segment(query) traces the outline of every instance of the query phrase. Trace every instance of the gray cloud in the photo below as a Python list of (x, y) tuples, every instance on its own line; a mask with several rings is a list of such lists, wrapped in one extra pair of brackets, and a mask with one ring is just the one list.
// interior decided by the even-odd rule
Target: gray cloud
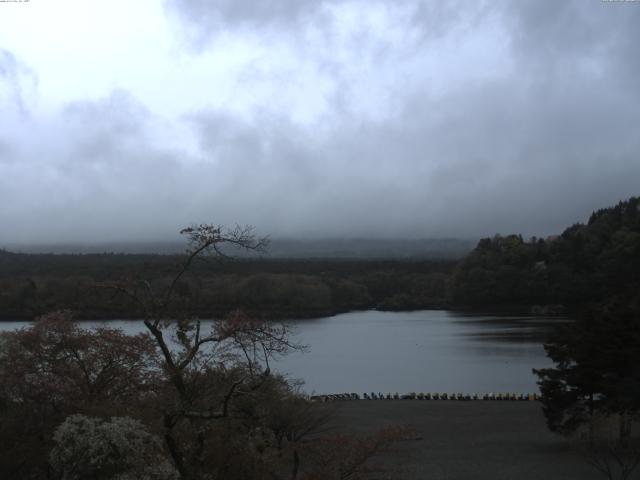
[(41, 242), (78, 239), (152, 238), (156, 235), (164, 235), (177, 229), (176, 216), (168, 215), (165, 223), (163, 212), (180, 212), (179, 192), (187, 192), (188, 188), (181, 183), (183, 176), (176, 152), (156, 147), (158, 139), (150, 137), (148, 128), (151, 119), (135, 101), (122, 92), (116, 92), (108, 98), (95, 102), (86, 101), (69, 105), (64, 114), (52, 122), (31, 123), (28, 137), (37, 138), (38, 142), (23, 143), (13, 153), (13, 163), (0, 167), (0, 221), (12, 228), (5, 231), (3, 240), (10, 239)]
[(289, 27), (304, 20), (317, 18), (318, 14), (324, 7), (347, 2), (345, 0), (267, 0), (260, 2), (254, 2), (250, 0), (219, 0), (215, 2), (211, 2), (204, 0), (165, 0), (165, 9), (174, 12), (184, 20), (196, 24), (199, 29), (213, 31), (223, 28), (240, 26)]
[[(586, 216), (590, 210), (636, 193), (640, 164), (637, 160), (638, 137), (597, 136), (606, 120), (597, 120), (611, 106), (604, 104), (577, 111), (573, 103), (567, 107), (584, 119), (581, 124), (568, 128), (558, 110), (548, 111), (535, 105), (535, 99), (515, 109), (505, 108), (519, 92), (506, 99), (504, 87), (496, 84), (492, 90), (455, 99), (460, 107), (434, 121), (430, 118), (434, 104), (415, 97), (406, 102), (403, 120), (391, 125), (372, 122), (361, 124), (339, 123), (322, 138), (286, 119), (266, 115), (249, 121), (215, 111), (202, 112), (190, 119), (200, 139), (202, 156), (185, 161), (185, 153), (156, 147), (144, 134), (153, 117), (129, 115), (140, 107), (122, 95), (91, 105), (75, 106), (58, 134), (73, 135), (73, 141), (62, 145), (46, 162), (39, 160), (40, 151), (20, 159), (12, 177), (4, 176), (1, 220), (12, 225), (18, 240), (37, 239), (46, 231), (47, 240), (146, 238), (166, 237), (184, 225), (199, 221), (244, 222), (255, 224), (260, 231), (280, 235), (355, 236), (476, 236), (515, 231), (527, 234), (547, 234)], [(625, 123), (639, 120), (630, 109), (617, 116), (610, 129), (622, 131)], [(6, 208), (17, 197), (21, 209)], [(491, 116), (486, 114), (488, 104), (493, 107)]]
[[(237, 214), (249, 212), (252, 222), (281, 231), (322, 235), (489, 235), (498, 231), (545, 235), (586, 217), (591, 210), (638, 193), (640, 139), (627, 126), (639, 124), (638, 110), (615, 96), (584, 102), (594, 87), (586, 84), (561, 98), (549, 98), (549, 92), (502, 82), (481, 89), (458, 92), (435, 103), (415, 93), (405, 101), (404, 113), (394, 123), (338, 123), (320, 143), (310, 132), (277, 119), (260, 118), (252, 126), (204, 113), (196, 119), (207, 152), (222, 163), (221, 169), (229, 174), (226, 197), (239, 200)], [(433, 110), (443, 112), (433, 119)]]
[(178, 16), (182, 20), (191, 24), (191, 27), (212, 35), (221, 29), (242, 27), (291, 29), (311, 24), (322, 25), (330, 19), (332, 9), (344, 7), (353, 7), (361, 14), (373, 6), (382, 6), (390, 10), (397, 8), (409, 9), (411, 19), (430, 31), (444, 34), (450, 25), (471, 14), (476, 17), (488, 8), (488, 2), (477, 2), (474, 6), (462, 0), (451, 0), (447, 2), (440, 2), (416, 0), (375, 0), (371, 1), (359, 0), (267, 0), (260, 2), (249, 0), (220, 0), (213, 2), (202, 0), (165, 0), (165, 7), (169, 12)]
[(20, 61), (9, 51), (0, 47), (0, 104), (4, 104), (5, 108), (10, 108), (15, 109), (21, 114), (28, 115), (28, 107), (25, 102), (25, 90), (30, 91), (36, 88), (38, 82), (37, 75), (27, 65)]
[[(465, 2), (393, 2), (391, 32), (356, 31), (340, 37), (326, 15), (332, 7), (367, 8), (356, 2), (209, 2), (168, 0), (167, 9), (200, 34), (200, 48), (214, 48), (217, 29), (269, 39), (274, 31), (287, 46), (309, 25), (323, 25), (325, 43), (290, 46), (303, 59), (275, 72), (252, 64), (242, 80), (247, 92), (281, 78), (282, 86), (274, 90), (273, 104), (242, 113), (208, 106), (178, 120), (195, 138), (196, 148), (190, 149), (165, 140), (173, 135), (171, 127), (123, 89), (104, 98), (71, 102), (59, 116), (29, 124), (29, 135), (0, 135), (0, 222), (13, 228), (3, 232), (0, 241), (153, 238), (168, 236), (192, 222), (252, 223), (264, 234), (320, 236), (480, 236), (514, 232), (543, 236), (585, 219), (592, 210), (640, 193), (640, 57), (635, 53), (640, 40), (640, 7), (632, 3), (570, 1), (483, 2), (472, 8)], [(327, 107), (309, 122), (300, 122), (279, 101), (286, 95), (302, 63), (324, 82), (321, 96), (318, 84), (303, 85), (310, 98), (324, 98)], [(17, 85), (12, 76), (4, 74), (15, 59), (0, 56), (0, 82)], [(17, 114), (11, 120), (14, 130), (28, 123)]]
[(344, 0), (271, 0), (256, 2), (249, 0), (224, 0), (213, 2), (209, 2), (205, 0), (164, 0), (165, 10), (180, 20), (183, 33), (186, 37), (189, 45), (198, 49), (206, 48), (213, 37), (229, 29), (237, 28), (250, 30), (256, 27), (268, 29), (285, 31), (297, 28), (308, 19), (320, 20), (324, 4), (341, 3)]
[[(511, 2), (504, 12), (511, 30), (514, 53), (522, 58), (531, 68), (530, 73), (543, 78), (574, 75), (572, 80), (578, 84), (586, 72), (606, 77), (611, 82), (610, 89), (620, 88), (620, 81), (624, 82), (640, 72), (640, 61), (634, 51), (640, 39), (640, 32), (637, 26), (640, 19), (640, 9), (636, 6), (622, 5), (618, 2), (587, 2), (576, 0), (561, 2), (543, 1)], [(631, 94), (630, 84), (625, 84)]]
[(314, 16), (323, 5), (339, 2), (344, 0), (323, 0), (319, 1), (301, 0), (269, 0), (257, 3), (249, 0), (222, 0), (214, 2), (209, 2), (202, 0), (167, 0), (167, 7), (178, 10), (187, 17), (204, 23), (217, 24), (218, 22), (246, 24), (250, 23), (266, 25), (279, 22), (286, 23), (299, 21), (303, 16)]

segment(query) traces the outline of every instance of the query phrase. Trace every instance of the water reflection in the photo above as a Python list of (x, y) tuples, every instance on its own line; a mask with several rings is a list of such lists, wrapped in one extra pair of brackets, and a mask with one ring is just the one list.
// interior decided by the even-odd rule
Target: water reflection
[(542, 346), (542, 341), (551, 327), (560, 320), (550, 318), (478, 316), (445, 311), (393, 312), (368, 311), (343, 314), (329, 318), (295, 322), (299, 339), (312, 347), (306, 355), (295, 354), (281, 360), (278, 365), (282, 371), (305, 379), (308, 391), (324, 392), (353, 391), (357, 392), (368, 391), (454, 391), (471, 392), (508, 391), (531, 392), (537, 389), (531, 369), (550, 365)]

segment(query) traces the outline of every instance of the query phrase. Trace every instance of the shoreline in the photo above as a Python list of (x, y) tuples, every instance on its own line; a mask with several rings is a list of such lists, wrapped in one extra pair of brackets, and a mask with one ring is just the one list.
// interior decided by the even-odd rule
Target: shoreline
[[(417, 308), (394, 309), (386, 308), (376, 308), (376, 306), (350, 309), (335, 309), (318, 312), (319, 311), (301, 313), (281, 312), (271, 312), (266, 315), (257, 315), (249, 310), (244, 310), (248, 315), (268, 321), (310, 320), (331, 317), (347, 313), (372, 311), (381, 312), (391, 312), (446, 311), (473, 316), (482, 315), (489, 315), (499, 317), (503, 316), (530, 317), (554, 317), (562, 318), (569, 316), (569, 309), (563, 312), (540, 310), (535, 311), (536, 307), (544, 308), (546, 306), (518, 306), (514, 305), (506, 306), (497, 305), (476, 307), (465, 305), (448, 305), (435, 304)], [(79, 322), (102, 321), (141, 321), (145, 319), (134, 315), (120, 315), (116, 316), (106, 315), (85, 315), (81, 318), (75, 320)], [(31, 316), (22, 316), (18, 315), (6, 316), (0, 313), (0, 323), (7, 322), (30, 322), (42, 314)], [(222, 317), (220, 315), (199, 315), (198, 320), (211, 320)]]

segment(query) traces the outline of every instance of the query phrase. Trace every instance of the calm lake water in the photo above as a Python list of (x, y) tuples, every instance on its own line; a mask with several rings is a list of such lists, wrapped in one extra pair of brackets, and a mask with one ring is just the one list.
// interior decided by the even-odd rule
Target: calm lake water
[[(307, 393), (376, 392), (465, 392), (537, 392), (536, 378), (530, 370), (552, 365), (545, 355), (542, 343), (552, 325), (563, 320), (543, 317), (530, 317), (475, 315), (439, 310), (410, 312), (388, 312), (372, 311), (354, 312), (323, 318), (287, 322), (295, 328), (295, 339), (309, 347), (307, 353), (295, 353), (279, 359), (272, 367), (292, 378), (304, 379)], [(130, 333), (142, 331), (144, 327), (139, 321), (115, 320), (106, 322), (90, 322), (93, 326), (98, 324), (121, 328)], [(26, 326), (29, 322), (1, 322), (0, 331)]]

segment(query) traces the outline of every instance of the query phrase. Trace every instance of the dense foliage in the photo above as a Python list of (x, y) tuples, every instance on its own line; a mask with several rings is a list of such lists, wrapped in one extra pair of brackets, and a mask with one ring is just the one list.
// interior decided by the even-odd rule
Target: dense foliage
[(564, 434), (571, 434), (581, 425), (591, 423), (596, 416), (619, 415), (619, 439), (626, 445), (631, 432), (632, 419), (640, 410), (640, 290), (632, 297), (625, 296), (613, 298), (601, 304), (589, 305), (578, 315), (575, 321), (562, 326), (551, 337), (545, 348), (556, 367), (536, 370), (542, 395), (543, 409), (550, 430)]
[[(240, 307), (251, 315), (267, 318), (293, 318), (323, 316), (345, 311), (370, 308), (397, 309), (411, 309), (443, 306), (446, 301), (446, 281), (455, 261), (424, 261), (294, 260), (243, 259), (232, 261), (206, 261), (199, 259), (193, 265), (189, 276), (182, 279), (181, 292), (190, 309), (202, 318), (219, 318)], [(135, 304), (125, 297), (115, 297), (109, 293), (95, 288), (97, 282), (148, 280), (155, 290), (166, 288), (182, 257), (157, 255), (83, 255), (17, 254), (0, 250), (0, 317), (11, 319), (31, 319), (46, 312), (63, 308), (73, 310), (78, 318), (140, 318), (141, 313)]]
[(577, 224), (566, 229), (560, 236), (526, 241), (520, 235), (498, 236), (481, 240), (475, 250), (459, 264), (453, 276), (451, 292), (453, 303), (459, 305), (546, 305), (561, 304), (571, 309), (587, 301), (602, 301), (613, 295), (618, 295), (637, 288), (640, 284), (640, 198), (631, 198), (613, 207), (596, 211), (591, 216), (587, 224)]
[(596, 418), (616, 416), (619, 422), (619, 440), (624, 447), (628, 442), (634, 417), (640, 410), (640, 199), (632, 198), (611, 208), (603, 209), (593, 213), (586, 225), (577, 224), (567, 229), (559, 238), (548, 241), (523, 242), (518, 236), (483, 241), (471, 258), (462, 265), (457, 274), (458, 295), (464, 298), (473, 298), (473, 284), (468, 273), (485, 265), (484, 275), (494, 279), (511, 268), (510, 286), (503, 280), (495, 282), (496, 292), (483, 292), (483, 299), (500, 298), (508, 288), (515, 301), (526, 303), (562, 303), (569, 306), (573, 321), (556, 329), (545, 344), (545, 350), (556, 366), (535, 371), (542, 394), (543, 410), (550, 430), (568, 435), (587, 423), (593, 443), (593, 423)]
[(2, 333), (0, 337), (0, 478), (37, 478), (48, 472), (47, 454), (52, 445), (53, 430), (69, 415), (80, 412), (89, 415), (125, 415), (140, 409), (157, 391), (161, 376), (160, 365), (153, 342), (147, 335), (129, 336), (117, 330), (104, 328), (89, 331), (80, 328), (72, 322), (67, 312), (57, 312), (38, 319), (31, 328)]
[(90, 330), (78, 327), (64, 311), (42, 317), (30, 328), (0, 334), (0, 479), (148, 478), (153, 479), (208, 479), (347, 478), (325, 472), (327, 462), (341, 465), (357, 477), (365, 471), (364, 461), (389, 444), (403, 438), (405, 430), (385, 430), (369, 438), (320, 434), (331, 417), (326, 405), (308, 401), (291, 382), (271, 374), (263, 362), (257, 360), (265, 351), (285, 348), (286, 337), (278, 337), (278, 329), (255, 322), (243, 316), (234, 316), (220, 323), (213, 332), (202, 332), (200, 340), (211, 340), (192, 357), (193, 342), (189, 348), (176, 346), (168, 364), (151, 335), (128, 336), (113, 328)]

